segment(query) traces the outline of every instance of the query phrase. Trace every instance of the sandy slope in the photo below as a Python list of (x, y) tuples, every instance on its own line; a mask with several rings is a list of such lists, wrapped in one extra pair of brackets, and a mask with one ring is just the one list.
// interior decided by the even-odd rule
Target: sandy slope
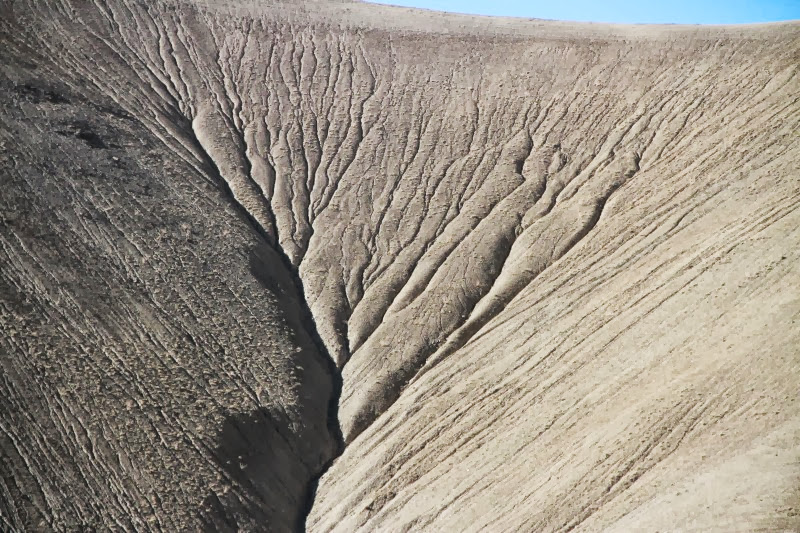
[[(368, 530), (794, 530), (800, 528), (800, 269), (797, 265), (800, 240), (800, 25), (793, 23), (732, 27), (622, 26), (465, 17), (345, 2), (52, 1), (5, 2), (0, 32), (3, 55), (2, 99), (2, 329), (0, 519), (19, 529), (90, 525), (128, 529), (251, 529)], [(316, 490), (312, 481), (343, 448)]]

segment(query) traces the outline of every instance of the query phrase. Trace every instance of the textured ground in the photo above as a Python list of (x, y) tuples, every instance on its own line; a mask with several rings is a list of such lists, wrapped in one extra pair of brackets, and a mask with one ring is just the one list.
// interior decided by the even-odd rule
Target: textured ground
[(636, 27), (467, 17), (343, 2), (4, 0), (0, 5), (0, 329), (0, 524), (12, 529), (227, 530), (535, 531), (800, 530), (800, 23), (723, 27)]

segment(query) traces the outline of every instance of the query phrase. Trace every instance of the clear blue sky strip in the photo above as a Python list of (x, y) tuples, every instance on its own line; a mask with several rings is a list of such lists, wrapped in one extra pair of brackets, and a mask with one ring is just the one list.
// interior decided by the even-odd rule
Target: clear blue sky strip
[(612, 0), (602, 1), (580, 0), (403, 0), (390, 0), (381, 3), (461, 13), (501, 16), (508, 16), (563, 20), (626, 23), (723, 24), (757, 23), (800, 19), (800, 0), (675, 0), (657, 1)]

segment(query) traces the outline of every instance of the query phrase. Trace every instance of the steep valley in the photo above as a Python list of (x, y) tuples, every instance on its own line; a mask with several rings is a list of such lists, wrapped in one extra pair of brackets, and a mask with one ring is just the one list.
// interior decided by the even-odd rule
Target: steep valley
[(800, 527), (800, 22), (736, 26), (627, 26), (465, 16), (341, 1), (169, 0), (6, 0), (0, 4), (0, 169), (0, 529), (26, 531), (118, 530), (313, 531), (795, 531)]

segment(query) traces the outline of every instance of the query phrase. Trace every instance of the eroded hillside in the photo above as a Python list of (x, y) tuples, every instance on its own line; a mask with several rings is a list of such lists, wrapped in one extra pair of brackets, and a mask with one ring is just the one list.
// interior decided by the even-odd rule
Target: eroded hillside
[(15, 1), (2, 6), (2, 271), (2, 361), (0, 519), (17, 530), (58, 528), (308, 530), (750, 530), (800, 527), (800, 377), (800, 270), (799, 24), (732, 27), (629, 27), (454, 16), (345, 2)]

